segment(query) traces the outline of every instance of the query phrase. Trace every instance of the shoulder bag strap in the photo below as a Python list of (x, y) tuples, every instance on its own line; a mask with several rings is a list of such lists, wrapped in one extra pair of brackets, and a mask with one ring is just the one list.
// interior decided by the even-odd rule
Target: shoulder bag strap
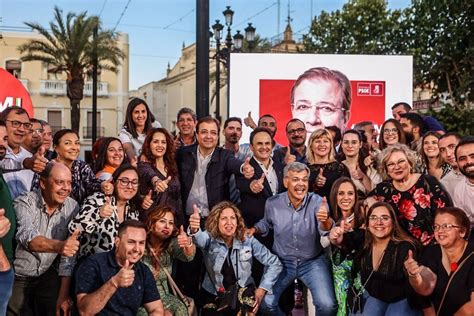
[(166, 275), (169, 283), (174, 294), (180, 298), (182, 301), (187, 300), (187, 299), (180, 290), (179, 288), (169, 273), (165, 268), (160, 265), (159, 259), (154, 250), (150, 248), (150, 251), (154, 257), (157, 263), (164, 272)]
[(450, 277), (447, 285), (444, 292), (439, 306), (437, 312), (436, 310), (436, 315), (438, 316), (443, 306), (443, 304), (451, 283), (455, 276), (457, 272), (461, 269), (463, 265), (474, 253), (474, 252), (471, 252), (459, 265), (457, 269), (452, 273)]
[[(365, 288), (373, 274), (375, 270), (374, 266), (366, 281), (362, 286), (362, 288), (360, 290), (357, 294), (357, 296), (360, 296), (365, 290)], [(386, 249), (385, 249), (380, 259), (379, 260), (377, 267), (377, 271), (378, 270), (380, 266), (386, 251)]]

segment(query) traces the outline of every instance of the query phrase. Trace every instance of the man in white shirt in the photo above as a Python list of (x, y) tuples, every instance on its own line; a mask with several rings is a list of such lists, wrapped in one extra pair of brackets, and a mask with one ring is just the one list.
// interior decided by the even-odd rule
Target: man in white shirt
[(456, 160), (460, 171), (465, 177), (464, 181), (459, 181), (454, 189), (453, 200), (455, 206), (464, 210), (467, 214), (471, 222), (471, 229), (474, 228), (474, 136), (467, 136), (461, 139), (455, 150)]

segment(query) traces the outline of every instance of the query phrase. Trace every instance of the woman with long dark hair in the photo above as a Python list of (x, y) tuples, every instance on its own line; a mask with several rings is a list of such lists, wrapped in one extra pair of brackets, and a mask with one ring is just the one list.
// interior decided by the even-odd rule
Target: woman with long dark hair
[(102, 140), (97, 153), (97, 156), (94, 162), (94, 171), (98, 179), (103, 180), (107, 180), (111, 178), (115, 170), (126, 161), (124, 154), (124, 151), (122, 143), (118, 138), (114, 137), (107, 137)]
[(424, 168), (423, 173), (430, 175), (440, 180), (448, 173), (452, 170), (451, 164), (445, 163), (441, 156), (439, 146), (438, 144), (440, 136), (437, 132), (429, 131), (423, 135), (422, 139), (422, 143), (421, 152), (419, 153), (422, 158), (424, 164)]
[(119, 134), (119, 137), (123, 144), (124, 149), (130, 162), (134, 162), (141, 153), (142, 145), (147, 133), (153, 126), (154, 117), (147, 104), (143, 99), (138, 98), (134, 98), (129, 101), (122, 129)]
[(165, 128), (153, 128), (148, 133), (145, 139), (138, 164), (138, 171), (140, 175), (141, 182), (140, 187), (140, 194), (146, 197), (142, 206), (145, 210), (142, 216), (143, 221), (146, 217), (149, 210), (161, 205), (165, 205), (171, 207), (176, 213), (178, 226), (184, 224), (184, 217), (182, 207), (181, 190), (178, 172), (175, 157), (175, 150), (173, 138)]
[[(354, 249), (357, 253), (354, 258), (354, 270), (360, 273), (361, 277), (362, 289), (355, 295), (364, 298), (363, 307), (363, 315), (420, 315), (419, 311), (412, 309), (408, 303), (408, 294), (407, 290), (408, 278), (403, 268), (403, 264), (407, 257), (409, 251), (416, 253), (416, 243), (399, 225), (396, 218), (395, 212), (390, 204), (383, 202), (377, 202), (369, 208), (365, 222), (366, 227), (365, 231), (360, 229), (346, 233), (344, 229), (344, 220), (340, 225), (333, 228), (330, 233), (330, 240), (333, 245), (347, 249)], [(349, 304), (350, 310), (354, 307)]]

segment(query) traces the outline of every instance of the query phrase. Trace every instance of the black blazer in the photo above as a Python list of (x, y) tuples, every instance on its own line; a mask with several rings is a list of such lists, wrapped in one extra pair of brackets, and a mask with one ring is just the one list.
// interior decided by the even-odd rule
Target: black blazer
[[(205, 176), (206, 189), (208, 200), (208, 205), (210, 210), (218, 203), (224, 200), (229, 200), (230, 196), (229, 189), (229, 179), (232, 174), (241, 175), (240, 168), (243, 162), (234, 157), (233, 153), (226, 149), (220, 147), (216, 147), (209, 162)], [(177, 151), (177, 162), (181, 186), (181, 195), (183, 202), (183, 206), (185, 206), (194, 180), (194, 175), (197, 165), (197, 144), (193, 145), (182, 147)]]
[[(253, 156), (250, 161), (250, 163), (253, 167), (255, 172), (252, 179), (247, 179), (242, 176), (236, 176), (236, 184), (240, 192), (241, 202), (238, 206), (242, 213), (247, 227), (251, 227), (261, 219), (263, 219), (266, 200), (273, 195), (267, 179), (264, 179), (264, 189), (258, 194), (253, 193), (250, 189), (250, 184), (253, 180), (258, 179), (262, 176), (263, 170)], [(283, 170), (284, 166), (278, 160), (273, 160), (273, 167), (276, 173), (278, 180), (277, 194), (285, 191), (283, 184)]]

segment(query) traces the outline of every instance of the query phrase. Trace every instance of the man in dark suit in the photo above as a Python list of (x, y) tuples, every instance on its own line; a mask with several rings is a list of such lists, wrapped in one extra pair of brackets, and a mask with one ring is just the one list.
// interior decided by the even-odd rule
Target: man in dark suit
[(272, 157), (272, 153), (273, 145), (271, 133), (267, 128), (257, 127), (250, 135), (250, 148), (253, 153), (253, 157), (249, 161), (250, 165), (254, 168), (254, 176), (250, 179), (240, 176), (236, 177), (237, 187), (241, 193), (241, 202), (238, 206), (242, 213), (247, 227), (251, 227), (263, 217), (265, 204), (267, 198), (284, 191), (283, 182), (283, 166), (279, 161), (275, 161)]
[[(235, 158), (234, 153), (218, 146), (219, 128), (219, 122), (213, 117), (203, 117), (197, 121), (196, 131), (197, 144), (179, 148), (177, 155), (177, 162), (181, 186), (181, 190), (186, 223), (193, 212), (193, 205), (197, 206), (200, 211), (202, 220), (200, 225), (204, 226), (205, 221), (213, 206), (222, 201), (230, 199), (229, 188), (229, 180), (232, 174), (252, 178), (255, 169), (249, 164), (249, 158), (244, 162)], [(199, 284), (201, 280), (201, 275), (204, 271), (202, 261), (202, 254), (198, 251), (193, 261), (189, 263), (178, 263), (178, 283), (182, 285), (185, 293), (197, 300), (199, 305)]]

